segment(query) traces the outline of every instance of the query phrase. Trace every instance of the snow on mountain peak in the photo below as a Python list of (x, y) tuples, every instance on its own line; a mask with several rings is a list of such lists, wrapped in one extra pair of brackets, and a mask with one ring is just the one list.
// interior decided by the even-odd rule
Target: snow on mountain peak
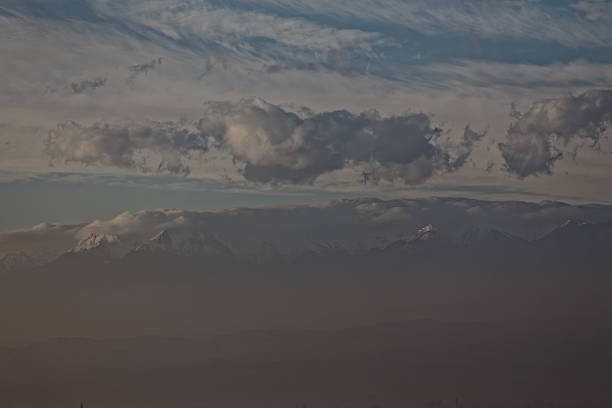
[(168, 250), (172, 249), (173, 245), (172, 239), (169, 234), (166, 230), (163, 230), (160, 232), (152, 238), (149, 240), (152, 242), (167, 250)]
[(76, 246), (72, 250), (72, 252), (87, 252), (104, 247), (108, 244), (118, 243), (119, 239), (116, 235), (111, 235), (100, 233), (93, 232), (86, 238), (78, 242)]
[(569, 219), (562, 224), (561, 224), (559, 228), (574, 228), (584, 226), (589, 224), (591, 224), (587, 221), (576, 219)]
[(417, 230), (419, 233), (424, 233), (435, 232), (438, 230), (431, 224), (429, 224)]
[(417, 229), (417, 231), (415, 237), (416, 240), (427, 240), (433, 238), (438, 232), (437, 228), (435, 227), (431, 224), (427, 224), (427, 225), (421, 228)]
[(135, 252), (140, 253), (168, 253), (173, 251), (173, 241), (170, 235), (166, 230), (163, 230), (156, 235), (140, 245), (135, 249)]

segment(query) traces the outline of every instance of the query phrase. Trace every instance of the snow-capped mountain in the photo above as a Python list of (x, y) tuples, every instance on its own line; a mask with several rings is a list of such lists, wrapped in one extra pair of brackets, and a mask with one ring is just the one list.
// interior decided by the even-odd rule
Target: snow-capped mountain
[(593, 223), (581, 220), (568, 220), (550, 232), (534, 242), (539, 248), (556, 252), (560, 254), (575, 253), (575, 252), (592, 253), (596, 252), (603, 253), (612, 253), (611, 249), (612, 231), (612, 223)]
[(559, 226), (558, 229), (574, 229), (582, 227), (591, 224), (590, 222), (583, 220), (569, 219)]
[(428, 225), (418, 229), (414, 238), (413, 241), (427, 241), (431, 240), (436, 239), (439, 235), (438, 229), (433, 226), (432, 224), (428, 224)]
[(168, 255), (192, 257), (232, 257), (232, 251), (229, 246), (213, 236), (204, 229), (194, 229), (189, 231), (176, 230), (172, 232), (165, 230), (161, 231), (151, 238), (137, 245), (128, 255)]
[(74, 260), (77, 259), (85, 260), (89, 259), (106, 262), (123, 257), (129, 250), (129, 245), (121, 240), (118, 235), (99, 232), (90, 232), (85, 238), (78, 240), (75, 246), (62, 253), (59, 258), (70, 259)]
[(463, 233), (460, 240), (461, 245), (470, 248), (495, 245), (506, 245), (515, 243), (519, 244), (526, 243), (529, 241), (513, 235), (509, 233), (493, 228), (484, 228), (472, 227)]
[(222, 256), (231, 257), (233, 253), (231, 249), (228, 245), (205, 230), (194, 229), (187, 237), (178, 243), (177, 248), (178, 253), (185, 256)]
[(119, 244), (119, 238), (115, 235), (111, 235), (93, 232), (85, 238), (79, 241), (75, 247), (70, 250), (70, 252), (82, 254), (91, 254), (95, 253), (100, 254), (111, 255), (111, 248)]
[(447, 198), (386, 201), (374, 198), (361, 198), (301, 206), (233, 209), (209, 212), (158, 210), (123, 213), (112, 219), (71, 226), (45, 224), (29, 230), (0, 233), (0, 256), (21, 251), (35, 258), (39, 253), (51, 260), (63, 254), (83, 257), (94, 256), (118, 260), (129, 254), (159, 254), (189, 257), (220, 257), (259, 262), (271, 259), (294, 260), (309, 254), (317, 257), (343, 254), (347, 256), (387, 250), (409, 250), (420, 247), (442, 252), (451, 246), (477, 251), (486, 247), (517, 248), (527, 245), (549, 246), (568, 245), (579, 237), (583, 245), (597, 236), (599, 247), (610, 242), (602, 238), (607, 234), (606, 223), (612, 222), (612, 208), (605, 206), (573, 206), (552, 202), (540, 203), (500, 202)]
[(147, 241), (137, 246), (133, 253), (144, 254), (153, 254), (172, 253), (174, 249), (173, 243), (172, 239), (169, 234), (166, 230), (163, 230), (151, 238)]
[(428, 224), (423, 227), (417, 228), (415, 232), (405, 237), (400, 238), (389, 244), (381, 248), (387, 251), (400, 251), (413, 250), (420, 247), (438, 245), (442, 244), (442, 236), (437, 228), (433, 224)]

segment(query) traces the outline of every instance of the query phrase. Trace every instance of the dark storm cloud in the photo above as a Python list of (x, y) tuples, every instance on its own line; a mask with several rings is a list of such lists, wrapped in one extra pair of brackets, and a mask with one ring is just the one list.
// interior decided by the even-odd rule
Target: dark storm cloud
[(98, 88), (102, 87), (106, 85), (107, 79), (105, 78), (96, 78), (92, 80), (85, 80), (78, 82), (74, 82), (70, 85), (74, 93), (78, 94), (94, 90)]
[(228, 103), (209, 103), (206, 107), (206, 113), (199, 125), (203, 132), (211, 136), (220, 148), (230, 153), (236, 162), (244, 164), (244, 177), (252, 181), (267, 183), (283, 183), (310, 184), (323, 174), (351, 167), (367, 166), (375, 170), (379, 179), (414, 184), (422, 183), (434, 174), (456, 170), (464, 163), (477, 136), (468, 127), (460, 146), (446, 146), (435, 143), (443, 131), (433, 125), (430, 117), (422, 113), (385, 117), (374, 110), (357, 114), (342, 110), (312, 114), (304, 117), (259, 99), (248, 99), (236, 104)]
[(506, 140), (499, 145), (508, 171), (523, 178), (531, 175), (544, 174), (551, 174), (555, 162), (563, 157), (565, 147), (572, 141), (587, 141), (593, 145), (597, 144), (612, 119), (612, 90), (592, 90), (576, 96), (570, 95), (546, 100), (535, 103), (526, 113), (519, 115), (513, 113), (518, 119), (511, 124), (506, 135)]
[(139, 124), (118, 125), (104, 124), (96, 124), (89, 126), (85, 126), (73, 121), (67, 121), (59, 125), (48, 134), (45, 148), (47, 155), (52, 159), (62, 159), (67, 162), (77, 162), (87, 165), (100, 164), (129, 169), (137, 169), (144, 172), (155, 170), (146, 163), (146, 153), (151, 152), (158, 153), (161, 157), (161, 162), (154, 168), (159, 172), (164, 171), (174, 174), (189, 175), (190, 167), (183, 163), (183, 159), (188, 158), (192, 152), (204, 152), (208, 150), (208, 144), (205, 136), (195, 129), (173, 122), (155, 122), (151, 121)]

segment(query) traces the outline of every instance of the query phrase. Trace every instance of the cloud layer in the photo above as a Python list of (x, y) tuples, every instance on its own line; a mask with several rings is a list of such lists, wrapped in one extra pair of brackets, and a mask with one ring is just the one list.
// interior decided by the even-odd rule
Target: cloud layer
[(440, 128), (433, 126), (431, 117), (422, 113), (400, 115), (385, 117), (375, 111), (354, 114), (344, 110), (301, 115), (255, 98), (235, 103), (209, 103), (206, 107), (206, 114), (200, 122), (200, 129), (211, 136), (220, 148), (230, 153), (235, 161), (244, 164), (244, 177), (248, 180), (267, 183), (272, 182), (310, 184), (323, 174), (347, 168), (366, 166), (374, 171), (378, 179), (414, 184), (421, 183), (436, 173), (456, 170), (466, 161), (473, 143), (481, 136), (467, 128), (461, 143), (457, 145), (444, 145), (436, 143), (442, 132)]
[[(250, 98), (237, 103), (211, 102), (206, 104), (204, 116), (195, 124), (181, 124), (173, 122), (149, 122), (134, 124), (96, 124), (86, 126), (73, 121), (62, 123), (49, 133), (46, 142), (46, 153), (52, 160), (57, 159), (89, 165), (98, 164), (147, 172), (154, 170), (186, 175), (190, 174), (190, 168), (183, 162), (194, 153), (206, 153), (211, 146), (230, 155), (247, 180), (262, 183), (312, 184), (320, 175), (348, 168), (367, 168), (372, 171), (375, 180), (395, 181), (411, 184), (422, 183), (436, 173), (455, 171), (465, 163), (471, 152), (473, 144), (483, 136), (467, 127), (459, 143), (439, 142), (442, 130), (432, 124), (432, 119), (424, 113), (407, 114), (385, 117), (374, 110), (357, 114), (342, 110), (314, 114), (307, 107), (298, 114), (256, 98)], [(163, 157), (156, 167), (151, 167), (146, 160), (151, 151)]]
[(593, 146), (597, 144), (612, 119), (612, 90), (592, 90), (576, 96), (570, 95), (546, 100), (535, 103), (527, 112), (519, 116), (518, 120), (510, 125), (504, 142), (499, 145), (501, 151), (507, 167), (508, 171), (522, 177), (540, 174), (550, 174), (556, 161), (563, 157), (565, 147), (572, 141), (589, 141)]
[[(0, 135), (1, 170), (48, 172), (42, 149), (54, 160), (158, 173), (179, 174), (237, 182), (241, 177), (260, 183), (316, 184), (328, 191), (365, 190), (358, 184), (362, 170), (371, 173), (370, 183), (382, 182), (376, 191), (414, 192), (399, 185), (422, 183), (437, 175), (463, 170), (432, 179), (426, 187), (484, 185), (537, 193), (541, 196), (578, 198), (576, 183), (565, 176), (583, 177), (592, 199), (611, 176), (609, 156), (591, 149), (580, 150), (579, 160), (562, 162), (564, 171), (554, 176), (520, 180), (530, 175), (550, 173), (562, 155), (568, 156), (579, 145), (593, 144), (600, 136), (572, 136), (543, 123), (533, 110), (511, 119), (506, 116), (511, 100), (519, 106), (572, 91), (578, 94), (587, 89), (611, 89), (611, 33), (606, 2), (573, 0), (569, 2), (467, 0), (458, 2), (381, 0), (335, 1), (262, 0), (254, 8), (252, 0), (160, 0), (123, 2), (114, 0), (60, 1), (71, 7), (54, 7), (36, 0), (4, 1), (0, 15), (1, 61), (5, 61), (0, 88), (0, 121), (12, 126)], [(174, 143), (173, 129), (164, 130), (146, 119), (171, 120), (185, 117), (191, 120), (170, 125), (197, 135), (198, 147)], [(201, 104), (203, 100), (237, 100), (252, 95), (287, 105), (263, 107), (253, 102), (208, 105), (200, 122)], [(484, 128), (499, 138), (475, 146)], [(290, 104), (310, 106), (318, 114), (294, 112)], [(436, 124), (429, 114), (392, 115), (407, 111), (435, 112)], [(150, 127), (160, 137), (133, 136)], [(595, 148), (610, 151), (606, 137)], [(518, 179), (497, 170), (505, 165)], [(207, 159), (198, 164), (193, 159), (202, 154)], [(461, 129), (468, 123), (472, 125), (461, 138)], [(450, 128), (455, 139), (446, 138)], [(45, 145), (41, 142), (53, 128)]]
[[(184, 164), (183, 160), (195, 152), (205, 152), (209, 149), (205, 136), (195, 129), (173, 122), (155, 122), (151, 121), (137, 124), (94, 124), (90, 126), (86, 126), (73, 121), (67, 121), (59, 125), (49, 133), (45, 143), (45, 150), (51, 160), (62, 159), (67, 162), (76, 162), (88, 165), (99, 164), (128, 169), (137, 169), (144, 172), (149, 172), (154, 170), (186, 175), (190, 174), (190, 167)], [(147, 163), (147, 155), (150, 151), (161, 155), (161, 161), (153, 167)]]

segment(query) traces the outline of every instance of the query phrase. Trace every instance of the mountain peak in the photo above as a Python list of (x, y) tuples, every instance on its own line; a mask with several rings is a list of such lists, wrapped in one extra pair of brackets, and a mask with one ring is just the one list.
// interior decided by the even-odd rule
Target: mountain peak
[(82, 253), (88, 253), (95, 250), (99, 250), (106, 247), (109, 244), (115, 243), (119, 241), (118, 237), (115, 235), (109, 235), (102, 233), (93, 232), (84, 239), (80, 240), (74, 248), (69, 252)]
[(417, 230), (420, 233), (424, 233), (435, 232), (438, 230), (431, 224), (427, 224), (427, 225)]
[(428, 240), (433, 238), (434, 237), (438, 234), (438, 229), (431, 224), (428, 224), (421, 228), (418, 228), (415, 236), (415, 240)]
[(572, 228), (576, 228), (591, 224), (590, 222), (584, 220), (576, 219), (569, 219), (559, 226), (560, 229)]
[(428, 242), (428, 245), (435, 242), (441, 237), (436, 227), (431, 224), (428, 224), (423, 227), (417, 229), (415, 234), (410, 237), (406, 238), (402, 238), (395, 241), (391, 243), (385, 247), (386, 250), (413, 249), (422, 245), (426, 242)]
[(158, 253), (156, 254), (165, 253), (169, 253), (173, 252), (173, 242), (171, 237), (169, 233), (164, 229), (154, 236), (147, 241), (143, 243), (136, 248), (134, 252), (142, 254), (150, 253), (148, 254)]

